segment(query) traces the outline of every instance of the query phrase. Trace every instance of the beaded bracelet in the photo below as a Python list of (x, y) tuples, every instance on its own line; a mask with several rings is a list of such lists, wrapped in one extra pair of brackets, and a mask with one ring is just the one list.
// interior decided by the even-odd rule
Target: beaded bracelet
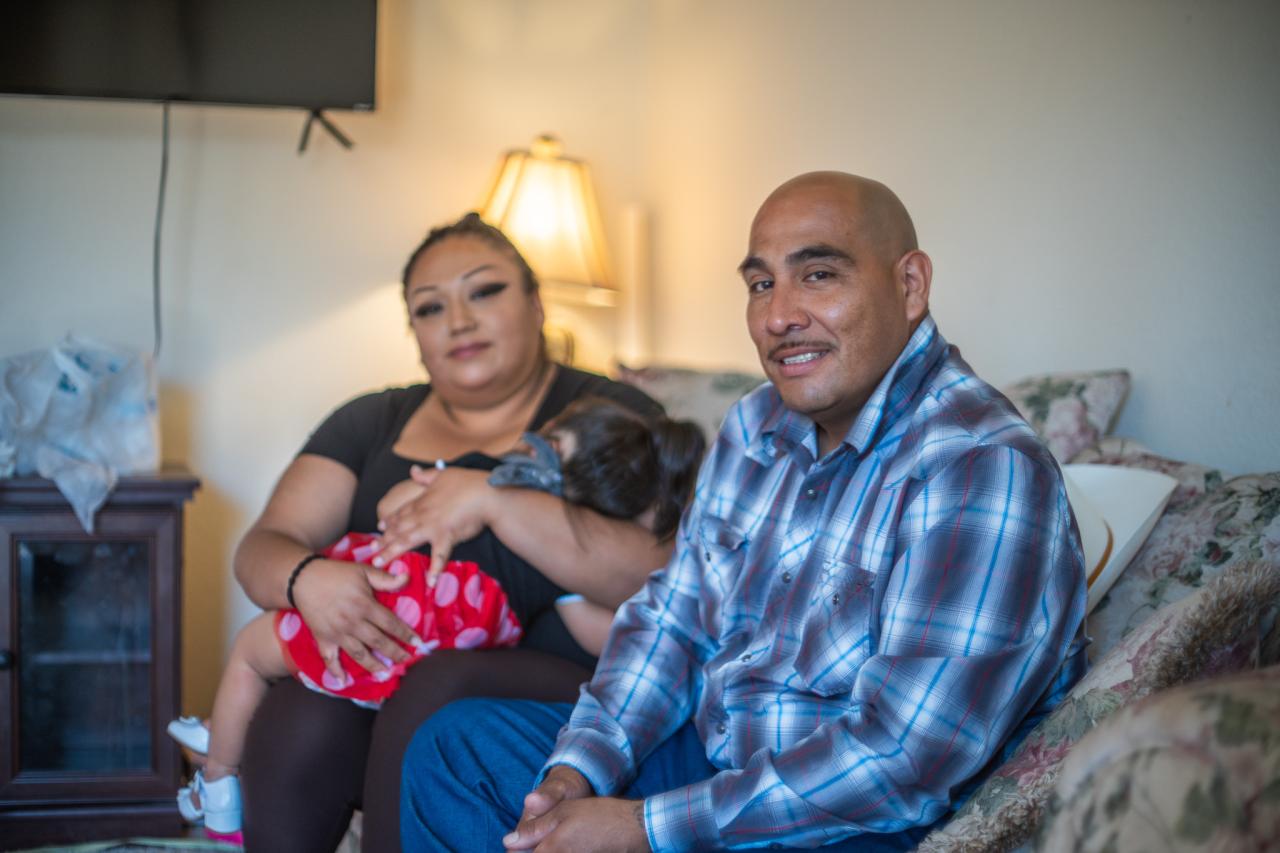
[(302, 558), (292, 571), (287, 583), (286, 592), (286, 597), (290, 607), (296, 609), (293, 593), (294, 584), (301, 571), (310, 563), (315, 560), (324, 558), (322, 554), (313, 553)]

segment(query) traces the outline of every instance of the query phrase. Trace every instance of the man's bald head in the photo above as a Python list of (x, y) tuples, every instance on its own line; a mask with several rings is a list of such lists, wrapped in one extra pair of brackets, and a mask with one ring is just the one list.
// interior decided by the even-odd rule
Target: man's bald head
[(812, 418), (817, 428), (819, 451), (826, 452), (843, 438), (856, 416), (926, 316), (932, 268), (930, 258), (917, 247), (914, 227), (901, 200), (881, 183), (841, 172), (812, 172), (787, 181), (767, 198), (752, 223), (747, 256), (739, 267), (748, 291), (747, 322), (765, 372), (788, 408)]
[(907, 253), (919, 248), (913, 222), (903, 203), (893, 191), (878, 181), (839, 171), (816, 171), (800, 175), (785, 182), (772, 192), (757, 213), (757, 221), (771, 209), (781, 204), (796, 203), (806, 204), (825, 199), (835, 203), (836, 208), (857, 212), (857, 221), (848, 223), (857, 230), (870, 246), (875, 247), (885, 261), (892, 263)]

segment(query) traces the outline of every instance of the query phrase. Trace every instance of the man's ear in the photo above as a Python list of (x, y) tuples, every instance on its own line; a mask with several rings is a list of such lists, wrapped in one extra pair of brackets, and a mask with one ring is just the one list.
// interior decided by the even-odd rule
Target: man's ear
[(895, 270), (899, 286), (902, 288), (907, 320), (913, 324), (919, 322), (928, 312), (928, 306), (932, 273), (932, 263), (927, 254), (919, 250), (913, 250), (908, 252), (899, 259)]

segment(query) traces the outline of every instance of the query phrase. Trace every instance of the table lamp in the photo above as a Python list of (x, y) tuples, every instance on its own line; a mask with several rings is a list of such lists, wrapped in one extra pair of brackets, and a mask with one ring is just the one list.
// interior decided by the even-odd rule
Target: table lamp
[(611, 277), (608, 256), (589, 170), (585, 162), (563, 156), (561, 142), (551, 135), (538, 136), (529, 150), (511, 150), (504, 156), (480, 213), (484, 220), (502, 229), (525, 257), (541, 281), (544, 296), (552, 300), (575, 305), (614, 306), (618, 297)]

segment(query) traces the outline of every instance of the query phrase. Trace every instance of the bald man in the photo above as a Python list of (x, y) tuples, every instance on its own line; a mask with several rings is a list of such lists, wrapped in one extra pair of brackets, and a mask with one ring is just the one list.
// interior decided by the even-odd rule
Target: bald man
[(794, 178), (769, 195), (754, 219), (741, 273), (747, 287), (747, 326), (769, 381), (733, 406), (704, 465), (671, 562), (619, 609), (607, 647), (576, 706), (474, 699), (448, 706), (420, 729), (406, 757), (401, 815), (406, 850), (683, 850), (757, 847), (892, 850), (914, 848), (1082, 675), (1085, 592), (1082, 552), (1059, 471), (1051, 456), (1005, 398), (977, 377), (938, 330), (928, 311), (932, 266), (899, 199), (881, 183), (825, 171)]

